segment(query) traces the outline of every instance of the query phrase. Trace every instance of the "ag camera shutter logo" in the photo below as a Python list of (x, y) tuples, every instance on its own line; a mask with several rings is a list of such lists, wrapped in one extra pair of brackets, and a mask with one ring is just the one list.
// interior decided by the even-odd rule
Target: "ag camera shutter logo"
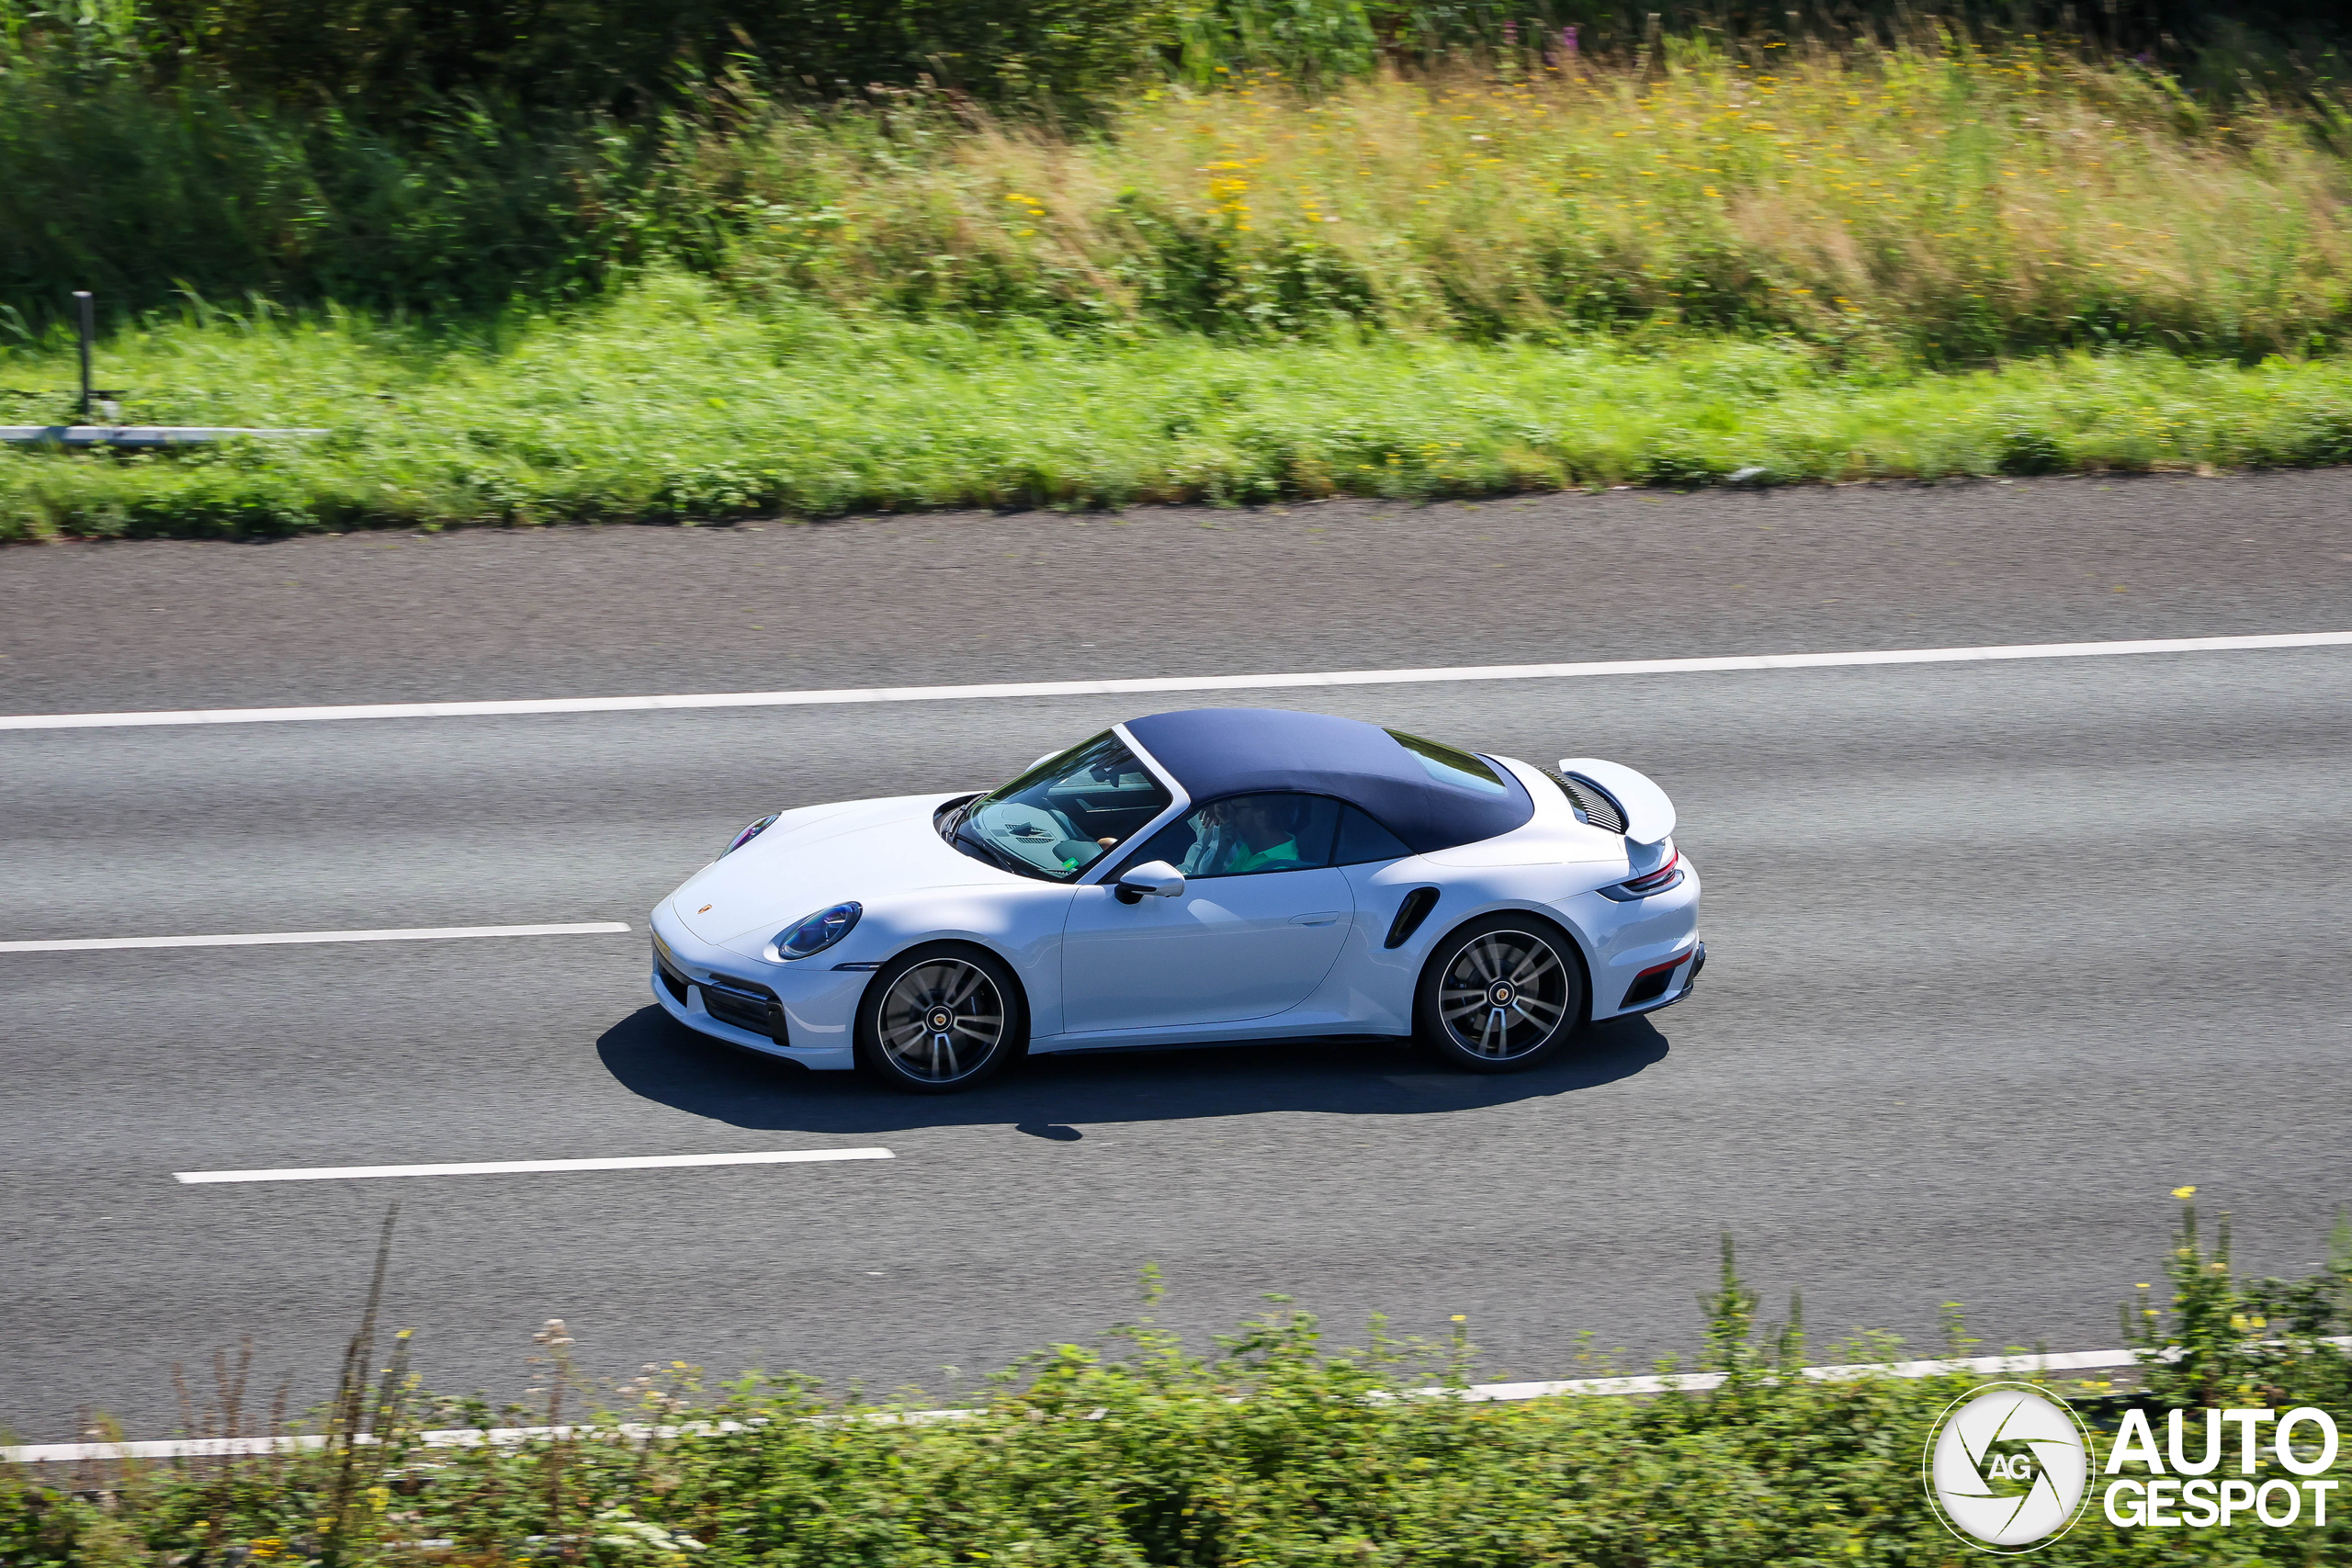
[(1987, 1384), (1948, 1405), (1930, 1432), (1922, 1466), (1927, 1495), (1939, 1520), (1969, 1545), (1997, 1554), (2018, 1554), (2037, 1550), (2071, 1529), (2085, 1510), (2091, 1463), (2088, 1433), (2065, 1402), (2030, 1384), (2008, 1382)]

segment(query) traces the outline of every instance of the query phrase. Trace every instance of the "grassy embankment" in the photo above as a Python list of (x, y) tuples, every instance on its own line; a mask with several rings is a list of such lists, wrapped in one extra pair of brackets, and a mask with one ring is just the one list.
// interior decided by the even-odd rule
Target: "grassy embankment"
[[(889, 1421), (890, 1408), (831, 1401), (801, 1378), (752, 1376), (713, 1389), (679, 1365), (610, 1388), (591, 1418), (560, 1323), (541, 1331), (548, 1405), (500, 1411), (421, 1393), (405, 1370), (406, 1337), (386, 1365), (357, 1339), (321, 1451), (269, 1459), (81, 1466), (70, 1478), (0, 1473), (0, 1560), (17, 1568), (322, 1564), (584, 1562), (612, 1567), (1027, 1564), (1295, 1568), (1408, 1563), (1461, 1568), (1958, 1564), (1980, 1560), (1930, 1516), (1920, 1486), (1922, 1445), (1938, 1413), (1976, 1382), (1969, 1376), (1782, 1382), (1777, 1373), (1804, 1357), (1802, 1333), (1757, 1323), (1757, 1299), (1732, 1273), (1728, 1250), (1697, 1365), (1728, 1377), (1713, 1393), (1477, 1404), (1409, 1392), (1467, 1380), (1469, 1347), (1374, 1340), (1364, 1351), (1329, 1350), (1309, 1321), (1277, 1311), (1202, 1359), (1145, 1323), (1088, 1350), (1068, 1346), (1007, 1373), (971, 1418), (948, 1423)], [(2161, 1435), (2168, 1408), (2317, 1406), (2352, 1423), (2352, 1357), (2315, 1337), (2352, 1327), (2352, 1235), (2340, 1225), (2329, 1269), (2294, 1284), (2233, 1278), (2223, 1235), (2208, 1249), (2185, 1210), (2164, 1293), (2124, 1309), (2127, 1339), (2162, 1352), (2129, 1391), (2098, 1381), (2058, 1385), (2110, 1434), (2129, 1404), (2148, 1408)], [(2037, 1556), (2045, 1563), (2330, 1564), (2352, 1558), (2352, 1514), (2338, 1495), (2323, 1529), (2306, 1506), (2291, 1528), (2116, 1529), (2098, 1510)], [(569, 1437), (498, 1448), (424, 1447), (422, 1430), (550, 1423), (582, 1421)], [(1881, 1360), (1895, 1348), (1871, 1340), (1838, 1353)], [(649, 1441), (621, 1431), (624, 1421), (672, 1430)], [(233, 1419), (234, 1393), (200, 1427)], [(2257, 1483), (2284, 1473), (2265, 1455)]]
[[(669, 131), (660, 153), (606, 160), (637, 205), (573, 169), (575, 240), (620, 254), (596, 224), (633, 223), (636, 247), (582, 303), (398, 321), (380, 312), (194, 308), (124, 324), (104, 345), (100, 381), (130, 388), (127, 421), (330, 427), (330, 439), (153, 458), (0, 454), (0, 538), (588, 519), (650, 520), (954, 504), (1078, 504), (1354, 492), (1418, 496), (1617, 482), (1685, 483), (2336, 462), (2352, 456), (2352, 362), (2335, 354), (2352, 323), (2352, 175), (2322, 120), (2248, 101), (2220, 118), (2154, 73), (2030, 51), (1871, 52), (1799, 60), (1776, 48), (1747, 64), (1686, 50), (1663, 77), (1592, 65), (1362, 82), (1308, 98), (1270, 83), (1140, 93), (1100, 132), (1057, 136), (909, 98), (821, 116), (755, 103)], [(326, 277), (321, 247), (356, 243), (284, 168), (266, 183), (288, 211), (240, 219)], [(0, 385), (67, 386), (71, 347), (55, 327), (0, 352)], [(30, 139), (31, 88), (0, 78), (0, 109)], [(17, 417), (67, 418), (54, 396)]]

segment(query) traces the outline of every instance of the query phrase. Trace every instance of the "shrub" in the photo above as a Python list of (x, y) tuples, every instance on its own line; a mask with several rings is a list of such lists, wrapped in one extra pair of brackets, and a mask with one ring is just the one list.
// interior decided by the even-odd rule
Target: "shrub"
[[(551, 1402), (531, 1411), (429, 1398), (405, 1370), (406, 1337), (379, 1372), (368, 1330), (355, 1339), (336, 1405), (317, 1419), (325, 1449), (272, 1459), (122, 1467), (107, 1483), (71, 1493), (20, 1472), (0, 1478), (0, 1560), (21, 1568), (135, 1562), (560, 1561), (627, 1565), (1178, 1564), (1699, 1565), (1959, 1562), (1968, 1556), (1929, 1515), (1919, 1485), (1923, 1442), (1939, 1409), (1973, 1385), (1970, 1376), (1791, 1378), (1804, 1341), (1794, 1321), (1761, 1328), (1727, 1245), (1696, 1366), (1724, 1378), (1713, 1393), (1479, 1403), (1458, 1397), (1475, 1354), (1462, 1333), (1433, 1346), (1373, 1335), (1363, 1349), (1329, 1349), (1313, 1319), (1278, 1308), (1200, 1356), (1146, 1321), (1033, 1358), (998, 1379), (991, 1398), (952, 1421), (829, 1400), (806, 1378), (753, 1374), (710, 1389), (690, 1367), (650, 1368), (563, 1435), (498, 1444), (426, 1446), (422, 1430), (563, 1422), (578, 1400), (561, 1322), (540, 1332)], [(2194, 1350), (2204, 1329), (2286, 1294), (2318, 1315), (2267, 1325), (2278, 1345), (2249, 1344), (2244, 1329), (2211, 1347), (2234, 1369), (2218, 1384), (2154, 1361), (2144, 1394), (2093, 1382), (2066, 1388), (2110, 1432), (2128, 1405), (2226, 1395), (2242, 1404), (2312, 1404), (2352, 1420), (2346, 1355), (2311, 1332), (2342, 1325), (2352, 1256), (2301, 1285), (2240, 1282), (2199, 1245), (2190, 1215), (2175, 1256), (2173, 1311), (2135, 1321), (2148, 1348)], [(2187, 1561), (2255, 1564), (2340, 1561), (2352, 1540), (2340, 1504), (2325, 1528), (2118, 1531), (2093, 1513), (2040, 1555), (2052, 1564)], [(1877, 1339), (1843, 1353), (1880, 1360), (1894, 1347)]]

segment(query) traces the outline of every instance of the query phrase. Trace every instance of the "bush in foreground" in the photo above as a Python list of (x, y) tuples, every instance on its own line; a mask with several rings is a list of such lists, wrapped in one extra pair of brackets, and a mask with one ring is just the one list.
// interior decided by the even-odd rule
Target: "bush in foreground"
[[(1368, 1351), (1327, 1351), (1311, 1320), (1277, 1311), (1200, 1358), (1145, 1324), (1117, 1331), (1098, 1351), (1064, 1347), (1005, 1375), (989, 1405), (952, 1422), (829, 1402), (805, 1379), (754, 1376), (706, 1392), (684, 1367), (639, 1379), (590, 1424), (514, 1446), (425, 1447), (420, 1430), (560, 1416), (424, 1397), (395, 1363), (378, 1376), (363, 1353), (348, 1370), (325, 1450), (287, 1459), (133, 1467), (75, 1493), (20, 1473), (0, 1481), (0, 1559), (17, 1568), (145, 1563), (574, 1562), (626, 1565), (1055, 1564), (1565, 1564), (1955, 1563), (1977, 1560), (1928, 1513), (1920, 1485), (1921, 1443), (1939, 1410), (1973, 1385), (1971, 1378), (1782, 1380), (1803, 1346), (1793, 1327), (1757, 1333), (1755, 1299), (1732, 1273), (1728, 1247), (1699, 1366), (1727, 1375), (1714, 1393), (1472, 1403), (1421, 1386), (1466, 1382), (1468, 1348), (1374, 1341)], [(2241, 1281), (2199, 1241), (2189, 1212), (2170, 1261), (2171, 1309), (2127, 1308), (2127, 1327), (2157, 1358), (2132, 1393), (2095, 1382), (2068, 1389), (2111, 1430), (2125, 1404), (2188, 1405), (2319, 1406), (2352, 1423), (2352, 1358), (2319, 1337), (2346, 1324), (2352, 1259), (2342, 1234), (2332, 1269), (2300, 1284)], [(2326, 1563), (2352, 1558), (2352, 1524), (2340, 1506), (2325, 1528), (2117, 1530), (2095, 1514), (2040, 1555), (2045, 1562)], [(560, 1363), (569, 1341), (554, 1323), (540, 1338)]]

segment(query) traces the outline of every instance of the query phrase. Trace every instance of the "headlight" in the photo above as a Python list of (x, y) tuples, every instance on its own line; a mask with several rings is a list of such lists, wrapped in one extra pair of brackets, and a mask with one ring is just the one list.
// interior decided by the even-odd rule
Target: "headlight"
[(751, 823), (739, 832), (721, 853), (721, 858), (746, 844), (778, 820), (780, 813), (772, 813)]
[(856, 902), (844, 902), (810, 916), (777, 933), (774, 942), (780, 955), (787, 959), (806, 958), (835, 944), (853, 930), (862, 915), (862, 905)]

